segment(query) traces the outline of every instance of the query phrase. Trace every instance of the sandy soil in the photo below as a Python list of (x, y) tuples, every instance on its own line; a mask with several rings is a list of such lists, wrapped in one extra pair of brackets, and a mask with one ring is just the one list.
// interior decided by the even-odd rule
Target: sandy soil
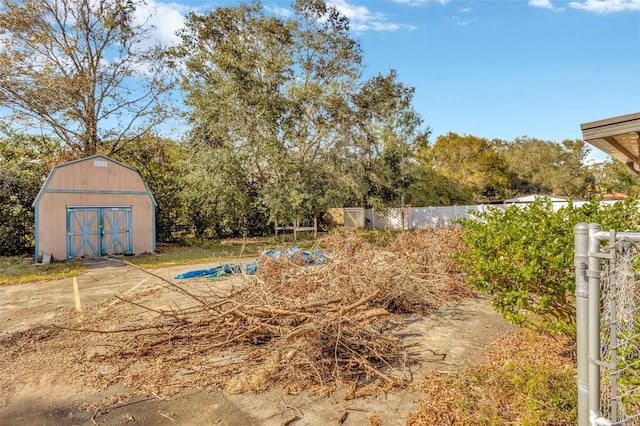
[[(76, 321), (82, 323), (83, 313), (94, 310), (128, 309), (116, 296), (133, 298), (157, 310), (187, 303), (168, 290), (165, 282), (140, 270), (106, 260), (95, 262), (87, 272), (72, 279), (0, 287), (0, 425), (113, 425), (130, 424), (153, 425), (302, 425), (335, 424), (354, 425), (375, 422), (386, 425), (403, 424), (406, 417), (417, 408), (421, 396), (418, 392), (402, 391), (345, 400), (346, 390), (327, 396), (303, 392), (296, 395), (288, 395), (276, 389), (265, 393), (233, 395), (204, 389), (190, 389), (171, 396), (154, 393), (122, 400), (122, 395), (133, 394), (135, 390), (118, 384), (104, 388), (94, 384), (88, 370), (83, 370), (84, 363), (101, 350), (99, 338), (76, 339), (55, 325)], [(400, 333), (416, 345), (415, 350), (421, 362), (413, 372), (415, 378), (423, 377), (431, 371), (456, 372), (468, 365), (479, 365), (485, 362), (484, 351), (489, 344), (515, 329), (493, 310), (485, 298), (474, 297), (455, 304), (448, 304), (427, 317), (411, 316)], [(207, 264), (163, 268), (152, 272), (170, 281), (179, 273), (216, 266)], [(188, 285), (224, 287), (234, 285), (234, 280), (196, 281)]]

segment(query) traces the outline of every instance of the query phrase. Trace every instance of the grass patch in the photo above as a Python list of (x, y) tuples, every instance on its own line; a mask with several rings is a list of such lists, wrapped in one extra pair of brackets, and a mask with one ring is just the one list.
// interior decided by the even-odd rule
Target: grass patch
[(0, 285), (11, 284), (18, 284), (41, 281), (61, 279), (76, 276), (85, 271), (87, 267), (80, 262), (54, 262), (47, 265), (36, 266), (32, 263), (26, 265), (20, 257), (6, 257), (0, 259)]
[(575, 383), (576, 370), (570, 352), (572, 345), (567, 338), (539, 334), (526, 328), (495, 342), (494, 351), (489, 354), (490, 362), (480, 367), (468, 369), (456, 376), (436, 373), (416, 385), (425, 395), (417, 412), (407, 419), (407, 425), (503, 425), (508, 424), (529, 425), (568, 426), (577, 424), (577, 393)]

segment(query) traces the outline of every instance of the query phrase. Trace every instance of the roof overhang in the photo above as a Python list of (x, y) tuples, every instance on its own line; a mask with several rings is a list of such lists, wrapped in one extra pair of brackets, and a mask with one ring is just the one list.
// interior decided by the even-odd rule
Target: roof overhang
[(584, 141), (592, 145), (611, 156), (613, 158), (626, 164), (634, 174), (640, 175), (640, 113), (635, 113), (582, 124), (581, 127)]

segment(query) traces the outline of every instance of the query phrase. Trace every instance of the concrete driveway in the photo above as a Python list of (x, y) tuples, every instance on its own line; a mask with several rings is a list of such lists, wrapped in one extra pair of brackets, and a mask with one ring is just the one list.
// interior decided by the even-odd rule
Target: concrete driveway
[[(168, 285), (160, 279), (140, 269), (109, 259), (95, 259), (87, 262), (89, 266), (86, 272), (72, 278), (15, 285), (0, 285), (0, 333), (9, 333), (28, 329), (36, 325), (50, 323), (57, 315), (72, 309), (81, 310), (91, 306), (113, 301), (117, 302), (114, 296), (129, 296), (158, 287)], [(174, 276), (188, 271), (211, 268), (225, 262), (213, 262), (205, 264), (170, 266), (148, 270), (170, 282), (189, 285), (188, 280), (175, 280)], [(255, 258), (236, 260), (240, 263), (252, 262)]]

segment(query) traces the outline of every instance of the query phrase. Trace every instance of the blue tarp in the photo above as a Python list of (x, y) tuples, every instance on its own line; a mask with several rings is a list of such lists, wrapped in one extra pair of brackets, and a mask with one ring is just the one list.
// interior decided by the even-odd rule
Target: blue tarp
[(246, 264), (226, 264), (211, 268), (212, 269), (198, 270), (191, 271), (176, 276), (175, 279), (183, 279), (199, 277), (214, 278), (224, 276), (229, 276), (238, 273), (249, 275), (254, 275), (259, 265), (259, 261)]
[[(251, 275), (255, 274), (260, 264), (260, 260), (255, 262), (242, 264), (225, 264), (208, 269), (190, 271), (176, 276), (175, 279), (185, 279), (198, 277), (213, 278), (233, 275), (239, 273), (247, 275)], [(319, 252), (300, 251), (299, 247), (296, 246), (288, 249), (274, 250), (266, 250), (261, 255), (270, 256), (278, 260), (283, 256), (288, 256), (291, 260), (302, 259), (305, 265), (313, 265), (326, 263), (326, 258)]]
[(303, 263), (307, 265), (323, 264), (326, 263), (326, 258), (319, 252), (301, 251), (298, 246), (294, 246), (294, 247), (286, 249), (276, 250), (267, 250), (262, 253), (264, 255), (273, 257), (276, 259), (280, 259), (283, 255), (287, 255), (292, 261), (298, 258), (302, 259)]

